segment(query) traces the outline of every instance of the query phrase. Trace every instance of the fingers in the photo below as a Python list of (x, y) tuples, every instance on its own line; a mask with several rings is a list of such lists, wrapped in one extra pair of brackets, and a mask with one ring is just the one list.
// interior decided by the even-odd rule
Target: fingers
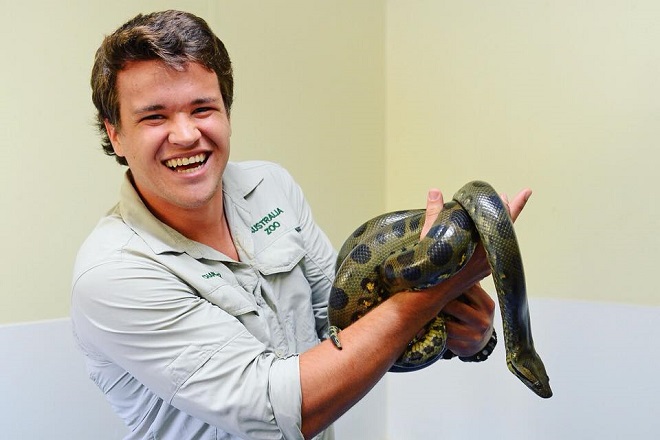
[(444, 203), (443, 196), (440, 190), (433, 188), (428, 191), (427, 198), (425, 218), (424, 224), (420, 234), (420, 238), (425, 237), (428, 232), (437, 218), (443, 207)]
[(447, 349), (458, 356), (465, 357), (472, 356), (481, 351), (486, 346), (492, 335), (494, 330), (492, 326), (483, 332), (476, 332), (468, 330), (462, 330), (466, 328), (453, 323), (447, 322), (447, 328), (448, 334), (454, 336), (449, 336), (447, 340)]
[(476, 283), (468, 289), (460, 299), (467, 304), (474, 308), (474, 309), (481, 310), (490, 315), (491, 317), (495, 310), (495, 302), (488, 293), (481, 287), (480, 283)]
[[(443, 195), (439, 189), (433, 188), (428, 191), (427, 198), (425, 220), (419, 237), (422, 238), (428, 233), (444, 205)], [(501, 197), (505, 204), (513, 221), (517, 219), (532, 194), (531, 189), (527, 188), (520, 191), (510, 202), (506, 194), (501, 194)]]
[(452, 352), (460, 356), (470, 356), (482, 349), (491, 337), (493, 329), (493, 318), (496, 304), (478, 283), (470, 288), (459, 298), (447, 304), (443, 309), (443, 313), (450, 315), (451, 319), (447, 321), (448, 340), (447, 345)]
[(513, 221), (515, 221), (531, 196), (532, 192), (530, 188), (525, 188), (515, 196), (513, 200), (509, 202), (508, 198), (506, 194), (501, 194), (501, 197), (506, 206)]
[(488, 293), (477, 283), (476, 283), (457, 299), (449, 303), (443, 308), (443, 312), (452, 316), (455, 322), (459, 322), (469, 326), (473, 326), (478, 328), (487, 327), (492, 324), (495, 308), (495, 303)]

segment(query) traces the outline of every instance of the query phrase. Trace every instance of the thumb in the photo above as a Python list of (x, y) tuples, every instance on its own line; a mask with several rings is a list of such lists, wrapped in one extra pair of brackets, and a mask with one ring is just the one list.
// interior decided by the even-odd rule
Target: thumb
[(437, 218), (443, 207), (444, 203), (442, 194), (440, 190), (435, 188), (433, 188), (428, 191), (427, 197), (426, 210), (424, 224), (421, 231), (420, 238), (425, 237), (428, 232)]

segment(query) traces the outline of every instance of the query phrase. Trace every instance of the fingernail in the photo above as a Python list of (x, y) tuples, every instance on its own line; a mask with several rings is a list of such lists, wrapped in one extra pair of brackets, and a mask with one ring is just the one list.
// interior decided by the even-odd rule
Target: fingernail
[(429, 201), (435, 201), (439, 200), (441, 194), (439, 190), (435, 189), (431, 189), (428, 193), (428, 197)]

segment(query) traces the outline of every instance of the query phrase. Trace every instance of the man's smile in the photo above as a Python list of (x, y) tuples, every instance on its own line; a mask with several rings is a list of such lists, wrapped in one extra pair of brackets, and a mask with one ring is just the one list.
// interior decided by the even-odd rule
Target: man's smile
[(184, 173), (194, 171), (202, 167), (206, 161), (208, 157), (208, 153), (201, 153), (196, 155), (189, 157), (178, 158), (170, 159), (164, 162), (167, 167), (175, 171)]

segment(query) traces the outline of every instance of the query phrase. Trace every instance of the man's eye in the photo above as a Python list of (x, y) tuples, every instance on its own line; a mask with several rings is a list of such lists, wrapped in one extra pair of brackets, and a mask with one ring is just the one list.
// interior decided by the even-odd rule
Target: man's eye
[(204, 114), (213, 111), (213, 108), (211, 107), (198, 107), (200, 108), (196, 108), (193, 112), (195, 114)]
[(140, 119), (140, 121), (152, 121), (159, 120), (165, 118), (161, 115), (157, 114), (153, 114), (151, 115), (147, 115)]

